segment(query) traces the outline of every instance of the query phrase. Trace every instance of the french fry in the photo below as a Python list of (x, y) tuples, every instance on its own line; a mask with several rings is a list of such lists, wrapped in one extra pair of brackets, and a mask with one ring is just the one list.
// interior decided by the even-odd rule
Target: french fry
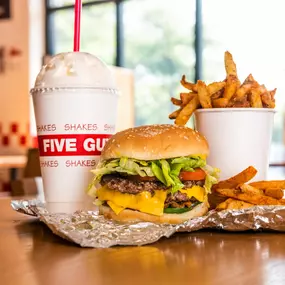
[(228, 103), (228, 99), (226, 98), (217, 98), (219, 99), (214, 99), (212, 100), (212, 104), (214, 108), (223, 108), (227, 107)]
[(247, 192), (243, 192), (239, 189), (217, 189), (217, 192), (224, 196), (240, 200), (249, 203), (256, 205), (282, 205), (282, 201), (276, 199), (271, 197), (255, 193)]
[(253, 182), (248, 185), (250, 185), (254, 187), (262, 190), (271, 189), (285, 189), (285, 180), (274, 180), (270, 181), (261, 181)]
[(219, 211), (225, 210), (227, 209), (229, 204), (231, 200), (235, 200), (231, 198), (228, 198), (228, 199), (222, 202), (216, 206), (216, 210)]
[(217, 211), (226, 210), (235, 210), (249, 208), (254, 206), (253, 204), (238, 200), (230, 198), (227, 199), (227, 200), (219, 204), (216, 208)]
[(188, 93), (180, 93), (180, 98), (182, 102), (182, 106), (184, 106), (188, 104), (193, 98), (195, 94), (196, 93), (190, 92)]
[(245, 97), (252, 87), (252, 84), (250, 83), (246, 83), (248, 84), (242, 84), (237, 90), (235, 94), (232, 99), (235, 101), (244, 101)]
[(193, 113), (200, 105), (199, 98), (198, 99), (198, 94), (195, 94), (193, 99), (181, 110), (176, 118), (175, 123), (177, 125), (184, 125), (186, 124)]
[(244, 101), (235, 101), (237, 102), (233, 101), (229, 102), (228, 106), (226, 107), (239, 108), (246, 108), (250, 107), (250, 102), (246, 99), (242, 100)]
[(242, 209), (249, 208), (254, 206), (254, 204), (248, 203), (243, 201), (237, 200), (233, 200), (228, 204), (228, 208), (229, 210), (238, 209)]
[(211, 94), (211, 98), (212, 100), (221, 98), (222, 97), (224, 92), (224, 88), (220, 90), (212, 95)]
[(203, 108), (212, 108), (211, 100), (210, 95), (207, 88), (206, 84), (203, 81), (199, 80), (198, 80), (197, 84), (198, 92), (198, 96), (200, 103)]
[(276, 103), (272, 102), (270, 93), (267, 91), (261, 94), (261, 98), (263, 105), (263, 107), (268, 108), (274, 108), (275, 106), (275, 104)]
[(182, 105), (182, 100), (176, 99), (178, 98), (171, 97), (171, 103), (172, 101), (173, 105), (180, 106)]
[(264, 84), (260, 85), (259, 84), (259, 88), (261, 92), (262, 93), (266, 93), (268, 91), (265, 86)]
[(218, 92), (224, 88), (226, 84), (226, 82), (214, 82), (210, 84), (207, 87), (208, 91), (210, 95), (211, 96)]
[(252, 75), (253, 74), (249, 74), (247, 78), (245, 80), (243, 84), (246, 84), (251, 83), (255, 85), (258, 85), (257, 81), (256, 81)]
[(249, 98), (251, 107), (256, 108), (261, 108), (263, 107), (261, 99), (261, 90), (258, 88), (253, 88), (251, 91)]
[(229, 75), (227, 78), (227, 80), (223, 97), (228, 99), (229, 100), (231, 99), (236, 92), (239, 86), (239, 82), (236, 76), (232, 75)]
[(231, 198), (228, 198), (228, 199), (222, 202), (216, 206), (216, 210), (219, 211), (225, 210), (228, 209), (229, 204), (233, 201), (235, 200)]
[(181, 112), (182, 108), (179, 109), (175, 111), (170, 114), (169, 115), (169, 119), (176, 119), (180, 112)]
[(233, 76), (237, 77), (237, 71), (235, 61), (234, 63), (233, 58), (230, 52), (226, 51), (224, 56), (225, 68), (227, 75), (229, 76), (233, 75)]
[(275, 88), (274, 90), (268, 91), (271, 99), (271, 104), (270, 102), (269, 108), (275, 108), (275, 98), (276, 90), (278, 89)]
[(182, 75), (180, 82), (189, 92), (184, 92), (180, 93), (180, 99), (172, 98), (171, 99), (172, 104), (176, 106), (180, 106), (181, 108), (169, 115), (169, 118), (176, 119), (175, 124), (185, 125), (188, 121), (193, 113), (198, 108), (259, 108), (275, 108), (275, 99), (276, 89), (269, 91), (264, 85), (260, 85), (250, 73), (242, 84), (242, 86), (237, 74), (237, 68), (232, 55), (229, 51), (224, 52), (224, 64), (226, 72), (226, 78), (222, 81), (213, 82), (207, 85), (203, 81), (191, 82), (187, 81), (186, 76)]
[(269, 91), (271, 98), (272, 101), (275, 102), (275, 96), (277, 89), (276, 88), (273, 90)]
[[(212, 192), (209, 196), (213, 195), (219, 199), (215, 198), (215, 203), (210, 205), (213, 209), (213, 205), (217, 211), (225, 210), (238, 209), (242, 209), (254, 206), (255, 205), (281, 205), (285, 206), (284, 192), (285, 186), (285, 180), (261, 181), (244, 184), (254, 177), (257, 172), (256, 169), (251, 166), (238, 174), (224, 181), (220, 181), (220, 182), (212, 187)], [(217, 204), (216, 202), (216, 201), (220, 200)], [(209, 199), (210, 203), (212, 201)]]
[(275, 94), (277, 89), (276, 88), (273, 90), (269, 91), (269, 93), (271, 97), (271, 101), (270, 108), (275, 108)]
[(244, 193), (249, 193), (255, 195), (255, 194), (264, 195), (264, 192), (263, 191), (252, 186), (247, 184), (240, 184), (238, 188)]
[[(241, 184), (243, 184), (249, 181), (256, 175), (257, 171), (253, 166), (250, 166), (238, 174), (226, 180), (220, 182), (214, 185), (213, 186), (212, 188), (214, 191), (219, 188), (234, 188)], [(260, 188), (259, 187), (249, 184), (252, 186), (256, 188)]]
[(276, 89), (272, 90), (273, 91), (268, 91), (265, 86), (266, 85), (260, 85), (259, 87), (261, 94), (261, 100), (264, 108), (273, 108), (275, 107), (275, 103), (274, 94), (275, 96)]
[(187, 76), (183, 75), (181, 81), (180, 80), (181, 85), (185, 87), (187, 89), (192, 91), (197, 92), (197, 85), (193, 83), (189, 82), (186, 81), (186, 77)]
[(275, 198), (279, 200), (283, 198), (284, 194), (283, 190), (277, 188), (273, 188), (271, 189), (265, 189), (264, 192), (265, 195), (268, 196)]

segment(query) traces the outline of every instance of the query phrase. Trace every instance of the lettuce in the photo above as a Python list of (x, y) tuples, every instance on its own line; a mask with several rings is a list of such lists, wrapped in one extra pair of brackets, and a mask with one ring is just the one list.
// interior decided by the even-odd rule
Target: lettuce
[(172, 172), (171, 164), (169, 164), (167, 160), (160, 160), (160, 162), (162, 166), (162, 170), (167, 183), (166, 184), (168, 187), (171, 186), (171, 192), (175, 193), (175, 192), (184, 187), (183, 183), (182, 183), (178, 177), (178, 176), (180, 172), (177, 174), (177, 168), (175, 169), (176, 171)]
[(169, 164), (166, 160), (162, 159), (164, 160), (160, 160), (160, 162), (163, 174), (165, 178), (166, 182), (166, 186), (169, 186), (167, 187), (174, 185), (175, 183), (170, 174), (171, 169)]
[(163, 183), (165, 186), (167, 183), (162, 170), (158, 163), (153, 161), (151, 165), (152, 170), (157, 179)]
[(205, 166), (201, 168), (206, 172), (206, 177), (204, 187), (207, 193), (209, 193), (211, 192), (211, 188), (214, 184), (218, 183), (219, 176), (220, 170), (220, 169), (212, 167), (208, 165), (205, 165)]
[(183, 164), (172, 164), (171, 167), (171, 171), (170, 173), (175, 176), (179, 176), (180, 172), (183, 168)]
[(195, 168), (202, 168), (206, 173), (205, 188), (207, 192), (209, 192), (213, 184), (217, 183), (218, 175), (218, 169), (206, 165), (206, 161), (199, 156), (193, 156), (189, 157), (179, 157), (171, 159), (165, 159), (150, 161), (145, 161), (129, 158), (114, 159), (100, 162), (92, 172), (95, 175), (93, 185), (100, 181), (103, 175), (114, 173), (119, 173), (129, 175), (138, 175), (142, 177), (147, 176), (154, 176), (161, 182), (168, 187), (171, 187), (171, 192), (174, 193), (184, 187), (183, 183), (180, 181), (179, 176), (181, 170), (190, 171), (195, 171)]
[(136, 160), (126, 158), (123, 158), (119, 159), (112, 159), (114, 160), (100, 162), (95, 169), (91, 170), (91, 171), (95, 176), (93, 183), (100, 182), (101, 179), (104, 175), (118, 172), (119, 173), (131, 175), (139, 175), (143, 177), (146, 176), (154, 176), (154, 175), (151, 168), (151, 163), (149, 162), (140, 162)]
[(150, 166), (145, 162), (140, 162), (136, 161), (126, 158), (121, 158), (119, 162), (119, 167), (117, 167), (117, 172), (125, 172), (122, 170), (126, 170), (130, 175), (130, 172), (134, 173), (135, 176), (137, 174), (143, 177), (146, 176), (154, 176)]

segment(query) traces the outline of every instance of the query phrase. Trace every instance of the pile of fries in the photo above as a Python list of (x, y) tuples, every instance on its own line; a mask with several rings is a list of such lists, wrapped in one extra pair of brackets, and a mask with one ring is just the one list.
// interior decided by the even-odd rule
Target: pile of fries
[(195, 83), (187, 82), (184, 74), (182, 77), (181, 84), (190, 91), (186, 93), (180, 93), (180, 99), (171, 97), (171, 102), (180, 108), (169, 115), (169, 119), (175, 119), (175, 125), (185, 125), (188, 121), (195, 110), (199, 108), (227, 108), (225, 107), (238, 108), (244, 107), (253, 108), (275, 108), (275, 98), (276, 88), (269, 92), (264, 85), (260, 85), (253, 77), (251, 74), (247, 77), (243, 83), (241, 84), (237, 74), (236, 65), (231, 54), (227, 51), (224, 58), (226, 74), (226, 80), (219, 82), (214, 82), (208, 85), (206, 85), (203, 81), (199, 80)]
[(240, 209), (249, 208), (258, 205), (285, 205), (285, 199), (283, 199), (284, 194), (283, 189), (285, 189), (285, 180), (264, 181), (254, 182), (247, 184), (246, 183), (252, 179), (256, 175), (257, 171), (254, 167), (250, 166), (237, 175), (219, 183), (213, 186), (212, 191), (215, 194), (221, 195), (227, 199), (216, 206), (216, 210), (220, 211), (223, 210)]

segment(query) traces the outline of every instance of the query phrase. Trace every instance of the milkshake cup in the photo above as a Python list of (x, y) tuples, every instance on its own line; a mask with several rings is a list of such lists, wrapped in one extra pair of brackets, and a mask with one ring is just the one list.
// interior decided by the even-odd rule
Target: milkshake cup
[(35, 86), (31, 91), (33, 99), (37, 130), (40, 159), (44, 190), (45, 201), (49, 203), (83, 203), (88, 199), (85, 191), (92, 178), (90, 171), (95, 165), (106, 142), (115, 131), (118, 94), (110, 71), (102, 61), (91, 54), (80, 52), (70, 52), (56, 55), (41, 70), (35, 82)]

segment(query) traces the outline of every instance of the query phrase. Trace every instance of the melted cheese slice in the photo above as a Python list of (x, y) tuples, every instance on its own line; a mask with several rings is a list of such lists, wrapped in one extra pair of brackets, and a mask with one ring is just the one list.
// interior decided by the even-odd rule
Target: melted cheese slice
[(203, 202), (205, 199), (205, 189), (203, 187), (197, 186), (196, 185), (192, 187), (187, 189), (183, 189), (179, 190), (181, 193), (186, 193), (189, 198), (193, 198), (192, 197), (196, 198), (199, 202)]
[(159, 216), (163, 215), (164, 203), (166, 199), (167, 192), (162, 190), (155, 191), (154, 195), (147, 191), (142, 192), (138, 194), (132, 194), (122, 193), (118, 191), (112, 190), (104, 186), (97, 191), (97, 196), (99, 200), (103, 201), (107, 201), (108, 205), (112, 208), (115, 213), (117, 214), (123, 210), (123, 209), (128, 208), (155, 215)]
[(201, 154), (196, 155), (199, 156), (203, 159), (206, 160), (207, 156), (208, 155)]
[[(142, 212), (159, 216), (163, 215), (164, 205), (165, 199), (166, 201), (167, 191), (160, 190), (156, 190), (153, 196), (150, 192), (146, 191), (136, 194), (121, 193), (121, 192), (109, 189), (109, 188), (105, 186), (97, 190), (97, 195), (98, 199), (102, 201), (106, 201), (110, 207), (117, 215), (123, 210), (127, 208), (137, 210)], [(205, 195), (205, 191), (203, 187), (197, 186), (193, 186), (192, 188), (186, 189), (181, 189), (179, 192), (186, 193), (189, 198), (194, 197), (200, 202), (204, 201)]]

